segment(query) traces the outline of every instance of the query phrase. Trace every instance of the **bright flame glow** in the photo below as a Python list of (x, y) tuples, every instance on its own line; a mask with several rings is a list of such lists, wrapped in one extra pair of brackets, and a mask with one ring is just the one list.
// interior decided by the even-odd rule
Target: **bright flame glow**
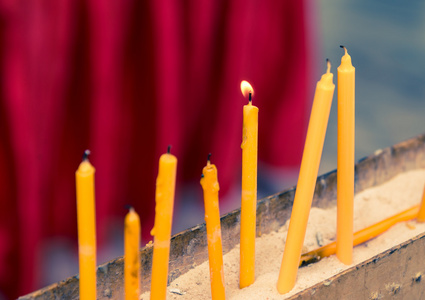
[(244, 81), (241, 82), (241, 91), (243, 95), (245, 98), (249, 96), (249, 94), (250, 92), (252, 97), (254, 95), (254, 91), (250, 83), (244, 80)]

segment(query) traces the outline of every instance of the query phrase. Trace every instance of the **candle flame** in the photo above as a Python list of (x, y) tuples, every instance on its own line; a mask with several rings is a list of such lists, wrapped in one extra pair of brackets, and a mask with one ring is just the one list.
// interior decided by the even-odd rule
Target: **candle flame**
[(244, 81), (241, 82), (241, 91), (243, 95), (245, 98), (249, 96), (249, 94), (250, 92), (252, 97), (254, 95), (254, 91), (250, 83), (244, 80)]

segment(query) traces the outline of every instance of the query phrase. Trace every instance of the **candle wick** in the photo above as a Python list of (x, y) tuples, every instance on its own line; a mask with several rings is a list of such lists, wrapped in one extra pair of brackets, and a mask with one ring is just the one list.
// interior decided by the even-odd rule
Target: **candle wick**
[(249, 92), (249, 102), (252, 102), (252, 92)]
[(125, 207), (124, 208), (131, 211), (132, 210), (134, 210), (133, 206), (132, 206), (128, 204), (127, 204), (123, 206)]
[(91, 155), (91, 151), (88, 149), (84, 151), (82, 158), (83, 161), (88, 161), (89, 159), (88, 160), (90, 153)]
[(209, 152), (207, 159), (207, 163), (209, 164), (210, 163), (210, 159), (212, 154), (210, 153)]
[(344, 49), (345, 50), (345, 54), (347, 54), (347, 50), (345, 46), (341, 45), (340, 44), (340, 48)]
[(167, 153), (170, 154), (171, 148), (173, 146), (169, 145), (168, 144)]
[(327, 73), (330, 73), (331, 64), (329, 59), (328, 58), (326, 59), (327, 65)]

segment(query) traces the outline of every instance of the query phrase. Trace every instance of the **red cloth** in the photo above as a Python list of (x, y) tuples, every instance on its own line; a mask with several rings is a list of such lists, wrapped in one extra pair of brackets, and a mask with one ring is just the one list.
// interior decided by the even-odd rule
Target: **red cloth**
[(91, 160), (96, 169), (96, 205), (98, 241), (101, 245), (108, 216), (124, 216), (123, 204), (130, 203), (141, 215), (143, 235), (146, 239), (153, 224), (155, 183), (158, 159), (170, 143), (178, 160), (178, 182), (198, 181), (208, 153), (213, 152), (213, 162), (218, 166), (221, 195), (240, 179), (242, 106), (248, 102), (242, 97), (239, 87), (241, 80), (248, 80), (255, 89), (254, 104), (260, 108), (259, 159), (275, 166), (296, 166), (300, 163), (307, 113), (307, 78), (308, 70), (304, 1), (256, 1), (252, 0), (190, 1), (146, 1), (62, 0), (24, 1), (2, 0), (0, 4), (0, 81), (0, 178), (1, 182), (0, 233), (0, 291), (11, 298), (31, 291), (37, 286), (38, 270), (36, 259), (41, 241), (46, 237), (60, 235), (77, 237), (74, 173), (86, 148), (93, 150)]

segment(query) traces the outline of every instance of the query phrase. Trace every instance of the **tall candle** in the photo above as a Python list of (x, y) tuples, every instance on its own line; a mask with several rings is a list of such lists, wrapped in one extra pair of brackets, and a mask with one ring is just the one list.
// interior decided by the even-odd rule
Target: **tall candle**
[(253, 94), (253, 90), (250, 84), (246, 81), (242, 81), (241, 88), (243, 95), (249, 97), (249, 103), (243, 107), (243, 135), (241, 149), (242, 147), (242, 184), (241, 207), (240, 253), (240, 280), (239, 285), (241, 289), (252, 284), (255, 279), (255, 248), (256, 226), (257, 187), (257, 155), (258, 133), (258, 108), (252, 104), (251, 98)]
[(95, 206), (94, 177), (95, 169), (87, 159), (91, 151), (87, 150), (84, 153), (83, 159), (78, 168), (75, 175), (76, 179), (77, 214), (78, 227), (79, 261), (79, 294), (81, 300), (91, 300), (96, 299), (96, 241), (95, 218)]
[(160, 157), (158, 175), (156, 183), (156, 194), (155, 223), (151, 233), (154, 237), (154, 244), (152, 268), (151, 289), (151, 299), (159, 300), (166, 299), (166, 290), (168, 278), (168, 268), (172, 222), (174, 199), (176, 175), (177, 163), (176, 157), (170, 153), (170, 146), (168, 152)]
[(425, 222), (425, 187), (424, 185), (424, 189), (420, 205), (419, 211), (417, 217), (417, 221), (423, 223), (421, 222)]
[(125, 218), (124, 225), (124, 272), (125, 294), (125, 300), (139, 300), (140, 292), (140, 258), (139, 254), (140, 242), (140, 219), (138, 215), (132, 207), (131, 207)]
[(207, 234), (208, 246), (209, 268), (210, 272), (211, 290), (212, 300), (225, 299), (224, 275), (223, 266), (223, 261), (222, 244), (218, 196), (219, 188), (219, 184), (217, 178), (217, 170), (214, 164), (210, 164), (210, 154), (208, 157), (207, 164), (203, 169), (201, 181), (201, 185), (203, 189), (204, 196), (205, 216)]
[(325, 136), (333, 95), (335, 87), (333, 83), (333, 75), (330, 71), (330, 63), (328, 60), (327, 67), (327, 72), (321, 78), (317, 84), (304, 148), (300, 170), (287, 237), (277, 285), (278, 293), (283, 294), (289, 292), (295, 285), (299, 262), (306, 231), (307, 223), (310, 210), (321, 157)]
[(336, 243), (337, 247), (336, 254), (339, 260), (346, 265), (352, 264), (353, 240), (353, 215), (354, 193), (354, 176), (355, 162), (354, 158), (355, 146), (355, 69), (352, 65), (350, 56), (344, 46), (340, 46), (345, 50), (345, 54), (341, 60), (341, 64), (338, 68), (338, 128), (337, 141), (338, 145), (337, 160), (337, 232)]

